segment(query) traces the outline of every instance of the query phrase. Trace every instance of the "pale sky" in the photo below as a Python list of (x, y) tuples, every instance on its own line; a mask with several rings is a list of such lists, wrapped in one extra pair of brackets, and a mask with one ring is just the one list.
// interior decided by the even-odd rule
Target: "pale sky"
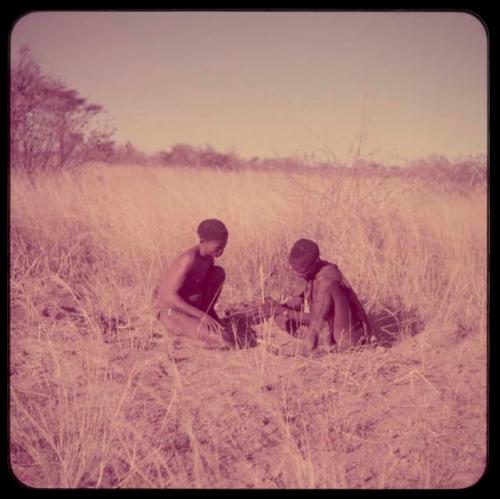
[(100, 12), (71, 12), (34, 12), (19, 19), (10, 35), (13, 55), (27, 43), (41, 66), (94, 103), (104, 105), (107, 121), (116, 128), (115, 139), (121, 144), (128, 140), (147, 153), (165, 150), (179, 142), (201, 145), (209, 144), (223, 152), (233, 150), (245, 157), (315, 153), (319, 159), (323, 150), (345, 162), (354, 156), (362, 135), (360, 156), (386, 162), (396, 162), (436, 154), (450, 156), (487, 153), (487, 35), (481, 22), (471, 14), (455, 12)]

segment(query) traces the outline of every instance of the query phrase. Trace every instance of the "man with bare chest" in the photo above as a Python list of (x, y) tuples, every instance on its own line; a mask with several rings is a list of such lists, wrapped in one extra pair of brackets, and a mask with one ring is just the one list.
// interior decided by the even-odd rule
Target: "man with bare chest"
[(199, 244), (186, 250), (175, 259), (162, 277), (158, 291), (157, 304), (159, 309), (158, 318), (165, 326), (169, 332), (197, 340), (208, 347), (224, 347), (228, 344), (223, 337), (223, 327), (220, 323), (214, 308), (225, 280), (225, 272), (223, 268), (214, 264), (214, 259), (222, 255), (228, 240), (228, 230), (221, 221), (214, 219), (208, 219), (200, 223), (197, 230), (200, 240)]

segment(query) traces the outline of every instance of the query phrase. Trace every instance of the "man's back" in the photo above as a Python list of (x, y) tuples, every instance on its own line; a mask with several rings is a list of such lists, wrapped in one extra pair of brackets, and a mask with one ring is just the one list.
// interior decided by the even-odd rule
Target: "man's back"
[(341, 289), (347, 301), (349, 310), (348, 318), (350, 327), (361, 326), (368, 329), (368, 321), (363, 307), (359, 299), (349, 283), (336, 264), (322, 260), (320, 269), (319, 269), (306, 290), (305, 298), (310, 300), (312, 314), (323, 314), (327, 320), (332, 319), (335, 312), (335, 299), (336, 289)]

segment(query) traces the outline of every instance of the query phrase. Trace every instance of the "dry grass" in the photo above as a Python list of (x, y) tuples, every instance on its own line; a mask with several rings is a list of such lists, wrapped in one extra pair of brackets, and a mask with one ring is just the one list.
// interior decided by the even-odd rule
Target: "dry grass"
[[(10, 421), (11, 467), (20, 481), (34, 487), (387, 488), (459, 488), (473, 484), (483, 472), (486, 460), (486, 193), (477, 190), (466, 195), (433, 190), (414, 181), (346, 176), (339, 178), (250, 172), (226, 172), (124, 167), (90, 167), (76, 172), (34, 179), (11, 175), (11, 239)], [(195, 242), (195, 229), (201, 218), (220, 217), (230, 229), (230, 243), (220, 261), (228, 275), (219, 306), (272, 294), (277, 300), (297, 285), (286, 269), (286, 254), (298, 237), (317, 239), (325, 258), (336, 262), (364, 301), (374, 321), (398, 323), (393, 347), (307, 359), (275, 357), (262, 346), (247, 351), (225, 352), (206, 351), (170, 338), (155, 320), (150, 302), (162, 268), (181, 250)], [(258, 332), (268, 342), (280, 337), (268, 322)]]

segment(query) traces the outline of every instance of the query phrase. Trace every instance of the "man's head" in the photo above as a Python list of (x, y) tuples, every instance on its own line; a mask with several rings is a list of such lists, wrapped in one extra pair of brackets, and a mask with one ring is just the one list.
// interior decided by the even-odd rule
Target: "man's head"
[(216, 219), (207, 219), (200, 223), (197, 230), (200, 240), (200, 244), (202, 245), (204, 254), (209, 255), (213, 257), (217, 257), (221, 256), (227, 243), (228, 237), (228, 231), (225, 225), (220, 221)]
[(299, 239), (293, 246), (290, 252), (289, 259), (289, 263), (294, 272), (300, 277), (307, 280), (307, 279), (311, 278), (315, 271), (318, 263), (320, 254), (318, 245), (313, 241), (306, 239)]

